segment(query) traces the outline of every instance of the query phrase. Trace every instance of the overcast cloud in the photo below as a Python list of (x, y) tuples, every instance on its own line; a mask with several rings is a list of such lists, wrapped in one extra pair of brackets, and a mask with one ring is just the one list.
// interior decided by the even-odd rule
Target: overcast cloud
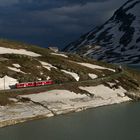
[(31, 43), (38, 44), (45, 47), (52, 45), (57, 46), (62, 48), (63, 47), (80, 36), (80, 35), (85, 33), (92, 29), (96, 26), (103, 24), (106, 20), (112, 16), (113, 12), (123, 4), (127, 0), (70, 0), (0, 0), (0, 37), (14, 39), (24, 41)]

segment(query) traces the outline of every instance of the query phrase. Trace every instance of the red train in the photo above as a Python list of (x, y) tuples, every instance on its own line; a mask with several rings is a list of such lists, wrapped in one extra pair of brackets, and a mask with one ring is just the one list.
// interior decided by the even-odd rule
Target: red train
[(40, 81), (32, 82), (22, 83), (18, 83), (16, 84), (16, 88), (20, 88), (31, 87), (35, 87), (40, 86), (51, 85), (55, 83), (51, 80), (47, 80), (49, 81)]

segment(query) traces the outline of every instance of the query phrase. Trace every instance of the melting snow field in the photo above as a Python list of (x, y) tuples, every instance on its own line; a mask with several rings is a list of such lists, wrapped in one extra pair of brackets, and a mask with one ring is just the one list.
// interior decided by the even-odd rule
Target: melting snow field
[(14, 49), (8, 48), (0, 47), (0, 54), (17, 54), (26, 55), (34, 57), (38, 57), (41, 56), (41, 55), (33, 52), (22, 49)]
[(90, 86), (92, 87), (78, 87), (81, 89), (87, 91), (92, 94), (96, 97), (99, 97), (103, 99), (104, 100), (109, 100), (109, 102), (111, 98), (111, 101), (115, 103), (115, 102), (118, 103), (122, 102), (126, 100), (126, 101), (130, 99), (130, 97), (129, 99), (126, 95), (125, 97), (125, 94), (127, 91), (121, 87), (120, 87), (117, 89), (112, 89), (103, 85), (99, 85), (95, 87)]
[(37, 94), (27, 95), (21, 96), (23, 97), (27, 97), (31, 99), (32, 101), (41, 103), (42, 104), (45, 106), (46, 106), (56, 114), (60, 114), (65, 113), (72, 111), (78, 111), (83, 110), (89, 108), (97, 107), (99, 106), (112, 104), (125, 102), (130, 100), (131, 99), (124, 95), (126, 91), (121, 87), (118, 89), (111, 89), (102, 85), (98, 85), (100, 86), (90, 87), (79, 87), (79, 88), (88, 92), (94, 95), (94, 96), (91, 97), (85, 94), (77, 94), (73, 92), (66, 90), (54, 90)]
[(9, 106), (0, 106), (0, 127), (1, 127), (14, 124), (21, 122), (23, 122), (34, 117), (41, 116), (41, 115), (45, 117), (50, 117), (54, 115), (49, 110), (45, 109), (41, 106), (34, 104), (30, 102), (31, 103), (16, 103), (15, 105)]
[[(26, 121), (30, 119), (41, 117), (50, 117), (55, 115), (64, 114), (71, 112), (76, 112), (84, 110), (88, 108), (92, 108), (101, 106), (106, 105), (120, 103), (132, 100), (126, 96), (125, 97), (125, 93), (126, 91), (121, 87), (118, 88), (120, 89), (111, 89), (103, 85), (97, 85), (99, 86), (81, 87), (78, 88), (82, 89), (94, 95), (90, 96), (86, 94), (77, 94), (73, 92), (66, 90), (53, 90), (36, 94), (24, 95), (20, 96), (20, 98), (22, 97), (26, 98), (30, 98), (31, 101), (27, 103), (23, 103), (17, 102), (15, 99), (15, 104), (11, 106), (0, 106), (0, 127), (2, 127), (8, 125), (16, 124), (17, 123)], [(9, 99), (12, 100), (14, 99)]]

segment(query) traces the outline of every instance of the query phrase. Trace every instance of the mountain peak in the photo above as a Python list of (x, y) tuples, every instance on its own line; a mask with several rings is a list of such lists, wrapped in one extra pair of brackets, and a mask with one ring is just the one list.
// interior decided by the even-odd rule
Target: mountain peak
[[(81, 55), (88, 56), (92, 58), (96, 58), (97, 60), (101, 60), (113, 63), (120, 63), (133, 64), (140, 63), (140, 13), (139, 7), (140, 5), (140, 0), (129, 0), (124, 4), (117, 10), (116, 10), (111, 18), (101, 26), (97, 28), (96, 28), (80, 38), (80, 39), (68, 45), (64, 50), (70, 52), (77, 53)], [(98, 47), (94, 47), (96, 46), (100, 46), (100, 48)]]

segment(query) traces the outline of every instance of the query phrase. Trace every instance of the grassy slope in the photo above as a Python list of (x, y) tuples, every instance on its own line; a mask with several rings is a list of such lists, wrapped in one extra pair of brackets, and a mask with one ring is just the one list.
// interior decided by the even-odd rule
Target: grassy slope
[[(92, 73), (98, 75), (98, 77), (102, 77), (104, 73), (104, 75), (108, 75), (112, 74), (112, 72), (108, 70), (102, 70), (94, 69), (94, 70), (77, 64), (72, 62), (72, 61), (89, 63), (107, 67), (110, 68), (116, 68), (116, 66), (102, 62), (95, 61), (90, 59), (83, 58), (79, 56), (70, 54), (67, 54), (68, 58), (63, 57), (54, 55), (52, 55), (50, 50), (45, 48), (41, 48), (37, 46), (30, 45), (18, 42), (11, 41), (5, 40), (0, 40), (0, 46), (9, 48), (18, 49), (25, 49), (29, 51), (32, 51), (36, 53), (41, 54), (41, 56), (36, 58), (24, 55), (12, 54), (6, 54), (0, 55), (0, 57), (8, 59), (7, 61), (0, 61), (0, 77), (2, 77), (5, 75), (18, 79), (19, 82), (33, 81), (37, 81), (37, 78), (42, 78), (42, 80), (45, 80), (49, 75), (54, 82), (56, 83), (62, 83), (75, 81), (75, 79), (71, 76), (60, 71), (63, 70), (61, 69), (77, 73), (80, 77), (80, 81), (87, 80), (91, 80), (91, 78), (87, 74)], [(125, 73), (119, 77), (114, 78), (109, 78), (106, 80), (95, 82), (79, 83), (75, 84), (61, 85), (57, 85), (53, 87), (38, 89), (31, 90), (29, 89), (17, 92), (6, 94), (8, 93), (0, 93), (0, 104), (5, 105), (13, 102), (8, 100), (9, 97), (14, 97), (14, 98), (19, 94), (25, 94), (32, 93), (49, 90), (56, 89), (65, 89), (73, 91), (77, 93), (84, 93), (86, 92), (81, 90), (77, 87), (82, 86), (94, 86), (99, 84), (103, 84), (112, 88), (117, 88), (121, 86), (127, 90), (129, 91), (132, 90), (136, 90), (139, 85), (140, 76), (138, 76), (138, 72), (131, 70), (125, 69)], [(21, 65), (21, 70), (28, 74), (25, 74), (13, 71), (7, 68), (8, 66), (12, 67), (14, 63), (17, 63)], [(47, 62), (51, 64), (56, 67), (58, 68), (56, 69), (52, 68), (51, 71), (48, 70), (43, 67), (39, 61), (42, 61)], [(106, 82), (110, 82), (115, 83), (114, 87), (110, 87), (111, 86)], [(39, 73), (41, 72), (45, 73), (42, 75)], [(115, 81), (118, 79), (119, 83)]]
[[(8, 59), (8, 61), (0, 61), (0, 66), (1, 68), (0, 73), (0, 77), (2, 77), (6, 74), (14, 78), (18, 79), (19, 82), (36, 81), (38, 76), (38, 78), (42, 78), (42, 80), (45, 80), (47, 76), (50, 76), (52, 80), (53, 80), (57, 83), (72, 81), (75, 81), (75, 79), (69, 75), (61, 71), (61, 70), (65, 70), (77, 73), (80, 76), (80, 80), (87, 80), (91, 78), (87, 75), (90, 73), (92, 73), (98, 75), (99, 77), (103, 75), (103, 74), (107, 75), (111, 73), (111, 71), (105, 70), (95, 70), (85, 67), (84, 67), (70, 61), (83, 62), (89, 62), (95, 64), (106, 66), (106, 64), (100, 63), (95, 62), (97, 61), (92, 61), (88, 59), (82, 58), (78, 56), (70, 55), (71, 54), (67, 55), (70, 56), (67, 58), (59, 56), (53, 55), (52, 55), (50, 50), (45, 48), (41, 48), (36, 46), (28, 45), (16, 42), (4, 40), (0, 40), (0, 46), (8, 47), (6, 48), (21, 49), (25, 49), (36, 53), (41, 54), (41, 56), (37, 58), (23, 55), (13, 54), (6, 54), (0, 55), (0, 57)], [(22, 71), (28, 74), (26, 74), (18, 73), (7, 68), (8, 66), (13, 67), (13, 65), (11, 65), (15, 63), (17, 63), (21, 65), (21, 71)], [(53, 69), (50, 71), (44, 68), (39, 61), (41, 61), (40, 60), (51, 64), (56, 67), (57, 67), (57, 69)], [(41, 72), (45, 73), (42, 75), (39, 73)], [(112, 67), (111, 64), (110, 67)]]

